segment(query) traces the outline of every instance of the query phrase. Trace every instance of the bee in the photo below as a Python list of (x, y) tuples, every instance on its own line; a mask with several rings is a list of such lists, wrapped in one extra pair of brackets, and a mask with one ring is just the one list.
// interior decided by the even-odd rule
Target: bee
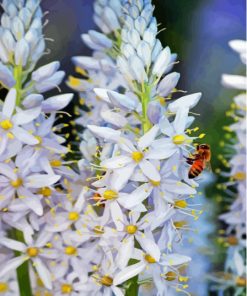
[(198, 144), (197, 147), (196, 152), (190, 157), (186, 158), (186, 162), (191, 165), (191, 166), (188, 173), (188, 177), (191, 179), (195, 178), (196, 177), (200, 174), (202, 173), (202, 172), (210, 162), (211, 157), (211, 153), (210, 146), (207, 144)]

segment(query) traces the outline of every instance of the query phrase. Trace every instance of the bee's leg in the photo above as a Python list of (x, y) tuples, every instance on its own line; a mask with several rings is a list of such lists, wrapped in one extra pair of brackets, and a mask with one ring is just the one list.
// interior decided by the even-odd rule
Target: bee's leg
[(193, 164), (194, 160), (193, 158), (186, 158), (186, 162), (191, 165)]

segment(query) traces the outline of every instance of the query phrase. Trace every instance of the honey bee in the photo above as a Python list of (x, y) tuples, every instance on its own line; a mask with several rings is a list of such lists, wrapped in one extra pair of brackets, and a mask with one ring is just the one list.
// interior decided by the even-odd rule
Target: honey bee
[(191, 165), (191, 166), (188, 173), (188, 177), (191, 179), (195, 178), (196, 177), (200, 174), (202, 173), (202, 172), (210, 162), (211, 157), (211, 153), (210, 146), (207, 144), (199, 144), (201, 145), (197, 145), (197, 148), (195, 153), (190, 157), (186, 158), (186, 162)]

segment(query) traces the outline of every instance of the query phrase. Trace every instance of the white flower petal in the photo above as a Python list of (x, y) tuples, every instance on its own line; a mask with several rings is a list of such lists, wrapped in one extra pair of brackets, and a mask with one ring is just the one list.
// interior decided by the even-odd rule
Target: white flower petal
[(23, 110), (17, 113), (13, 116), (13, 120), (15, 124), (20, 125), (26, 124), (32, 121), (38, 117), (41, 112), (41, 107), (37, 107), (35, 108), (34, 108), (26, 110), (23, 111)]
[(166, 97), (176, 86), (180, 77), (180, 74), (175, 72), (174, 72), (167, 75), (162, 79), (157, 88), (158, 94), (163, 97)]
[(49, 271), (40, 258), (36, 257), (37, 258), (33, 258), (33, 260), (35, 268), (36, 269), (39, 276), (43, 283), (46, 288), (51, 290), (52, 288), (52, 284), (51, 275)]
[(160, 254), (160, 250), (158, 246), (155, 242), (155, 241), (150, 238), (146, 237), (144, 233), (144, 236), (140, 235), (137, 235), (136, 238), (140, 244), (143, 250), (145, 250), (147, 254), (151, 255), (156, 261), (157, 262), (159, 262), (161, 253)]
[(166, 266), (174, 266), (183, 264), (187, 263), (192, 260), (191, 259), (190, 257), (182, 255), (175, 253), (170, 254), (164, 255), (164, 257), (162, 257), (162, 264)]
[(123, 269), (123, 270), (116, 274), (116, 275), (114, 278), (113, 283), (114, 285), (118, 285), (123, 283), (129, 279), (132, 278), (140, 273), (145, 269), (146, 265), (144, 262), (139, 262), (139, 263), (131, 265)]
[(168, 105), (168, 110), (172, 112), (176, 112), (180, 109), (187, 108), (191, 109), (197, 104), (200, 99), (202, 94), (200, 93), (194, 93), (196, 94), (192, 94), (184, 96), (176, 100)]
[(144, 159), (139, 164), (140, 167), (144, 175), (150, 179), (151, 180), (156, 181), (160, 181), (160, 175), (157, 169), (152, 163)]
[(14, 240), (4, 237), (2, 237), (0, 241), (0, 244), (8, 248), (9, 249), (10, 249), (18, 251), (23, 252), (26, 250), (26, 245), (24, 243)]
[(17, 268), (25, 262), (29, 258), (25, 255), (23, 255), (14, 258), (8, 261), (6, 265), (6, 261), (0, 268), (0, 278), (1, 278), (11, 271), (15, 270)]
[(124, 230), (123, 229), (123, 214), (121, 209), (119, 205), (115, 200), (113, 203), (112, 201), (110, 205), (111, 215), (113, 220), (115, 224), (118, 231)]
[(45, 112), (51, 112), (63, 109), (64, 108), (69, 104), (72, 99), (74, 95), (75, 94), (69, 93), (67, 94), (63, 94), (51, 97), (46, 100), (45, 99), (42, 103), (42, 110)]
[(112, 157), (112, 158), (105, 160), (101, 162), (101, 166), (105, 168), (114, 169), (121, 168), (131, 163), (132, 161), (132, 159), (128, 156), (122, 155), (120, 156)]
[(119, 138), (121, 134), (121, 131), (119, 130), (115, 130), (111, 128), (107, 127), (102, 127), (94, 125), (87, 125), (88, 128), (95, 136), (100, 137), (106, 140), (117, 141)]
[(14, 111), (16, 103), (16, 89), (12, 88), (13, 89), (10, 89), (5, 99), (2, 111), (3, 115), (9, 118), (10, 118)]
[(134, 249), (134, 239), (132, 235), (131, 237), (126, 240), (124, 240), (121, 244), (120, 248), (118, 248), (118, 253), (116, 259), (117, 266), (121, 269), (125, 268), (126, 267)]
[(56, 183), (61, 177), (60, 175), (56, 175), (40, 174), (34, 174), (29, 176), (28, 176), (25, 181), (25, 185), (28, 187), (33, 188), (39, 188), (49, 186)]
[(231, 88), (235, 88), (241, 90), (246, 90), (247, 86), (247, 81), (246, 77), (238, 75), (233, 75), (223, 74), (221, 83), (222, 81), (223, 86)]
[(149, 147), (156, 137), (158, 133), (159, 129), (159, 127), (158, 125), (154, 125), (150, 130), (141, 137), (138, 141), (138, 146), (140, 150), (144, 150), (145, 148)]
[(99, 88), (95, 88), (93, 89), (95, 93), (99, 98), (108, 103), (110, 103), (110, 102), (107, 91), (108, 91), (107, 89)]
[(145, 183), (140, 186), (135, 190), (126, 196), (127, 195), (123, 195), (123, 197), (119, 197), (119, 202), (127, 208), (130, 209), (143, 202), (150, 194), (152, 190), (152, 187), (148, 185), (150, 184)]
[(23, 143), (30, 145), (35, 145), (39, 143), (38, 139), (37, 139), (27, 131), (21, 127), (15, 126), (12, 131), (12, 132), (17, 139)]

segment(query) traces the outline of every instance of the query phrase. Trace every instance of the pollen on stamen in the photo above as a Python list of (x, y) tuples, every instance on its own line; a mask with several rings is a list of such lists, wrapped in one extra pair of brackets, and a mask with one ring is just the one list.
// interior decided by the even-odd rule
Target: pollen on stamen
[(129, 234), (135, 234), (138, 228), (136, 225), (127, 225), (125, 228), (126, 232)]
[(109, 276), (106, 275), (104, 276), (100, 279), (100, 283), (105, 286), (109, 287), (112, 286), (113, 283), (113, 279)]
[(62, 294), (70, 294), (73, 290), (72, 286), (69, 284), (62, 284), (61, 286), (61, 290)]
[(173, 136), (172, 140), (174, 144), (179, 145), (184, 144), (185, 140), (186, 142), (186, 137), (184, 135), (180, 134), (181, 135), (177, 135)]
[(0, 122), (0, 124), (1, 128), (5, 130), (8, 130), (12, 128), (13, 127), (13, 123), (8, 119), (6, 119)]
[(20, 187), (23, 183), (22, 179), (18, 178), (16, 180), (12, 180), (10, 183), (12, 187), (16, 188)]
[(132, 151), (132, 159), (137, 163), (138, 163), (142, 160), (144, 156), (142, 152), (138, 151), (134, 151), (133, 153)]

